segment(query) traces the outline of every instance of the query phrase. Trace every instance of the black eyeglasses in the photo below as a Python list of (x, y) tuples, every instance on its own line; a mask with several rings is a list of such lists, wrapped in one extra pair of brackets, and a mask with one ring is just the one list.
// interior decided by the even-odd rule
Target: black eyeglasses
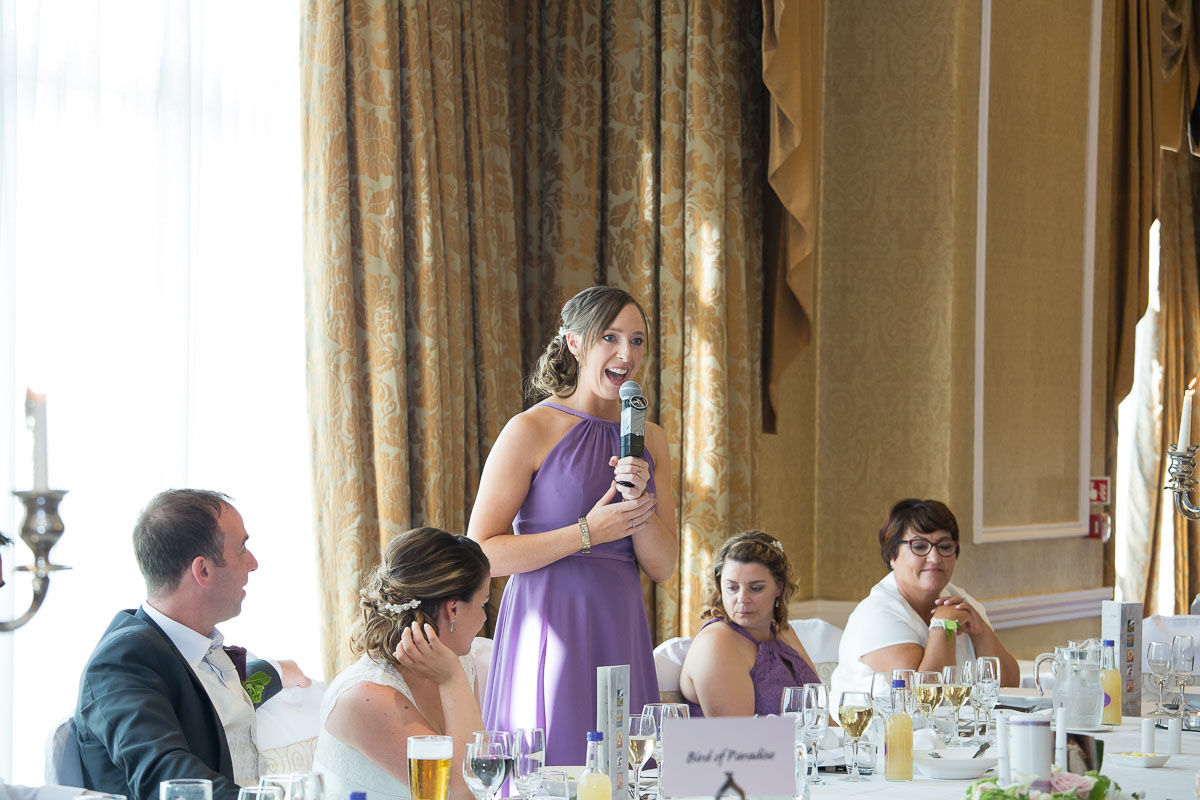
[[(922, 557), (928, 555), (931, 550), (935, 547), (930, 541), (922, 538), (914, 538), (906, 540), (902, 540), (900, 544), (907, 544), (910, 550), (915, 556)], [(938, 542), (936, 548), (939, 555), (945, 558), (956, 556), (958, 552), (958, 543), (951, 539), (945, 539)]]

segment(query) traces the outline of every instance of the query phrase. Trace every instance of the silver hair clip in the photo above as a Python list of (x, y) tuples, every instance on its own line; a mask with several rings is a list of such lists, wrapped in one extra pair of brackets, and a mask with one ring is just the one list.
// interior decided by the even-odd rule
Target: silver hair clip
[(400, 604), (388, 603), (379, 604), (381, 608), (398, 615), (408, 610), (416, 608), (421, 604), (421, 599), (414, 599)]
[(785, 552), (782, 543), (775, 539), (772, 543), (773, 546), (781, 552)]

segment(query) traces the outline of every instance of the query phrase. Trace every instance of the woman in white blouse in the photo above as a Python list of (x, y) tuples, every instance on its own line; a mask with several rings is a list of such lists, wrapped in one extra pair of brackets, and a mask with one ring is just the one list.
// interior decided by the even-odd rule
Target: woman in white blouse
[(888, 673), (897, 668), (934, 671), (981, 656), (998, 656), (1001, 666), (1001, 686), (1016, 686), (1019, 682), (1019, 665), (995, 634), (981, 605), (962, 589), (950, 583), (959, 553), (959, 529), (954, 515), (943, 503), (933, 500), (904, 499), (896, 504), (879, 532), (880, 554), (891, 570), (850, 615), (839, 648), (839, 663), (831, 678), (831, 707), (836, 707), (844, 691), (870, 691), (872, 673)]

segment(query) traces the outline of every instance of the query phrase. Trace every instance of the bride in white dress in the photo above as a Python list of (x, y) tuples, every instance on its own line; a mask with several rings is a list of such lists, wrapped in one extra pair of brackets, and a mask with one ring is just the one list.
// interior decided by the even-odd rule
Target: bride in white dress
[(367, 580), (360, 596), (362, 615), (351, 641), (351, 649), (363, 656), (330, 683), (321, 706), (321, 726), (312, 770), (324, 775), (327, 797), (344, 798), (352, 791), (366, 791), (370, 800), (408, 800), (407, 737), (434, 734), (451, 736), (453, 743), (450, 800), (470, 800), (471, 795), (462, 777), (462, 756), (473, 732), (483, 729), (474, 662), (469, 654), (473, 640), (484, 623), (490, 580), (489, 562), (476, 542), (433, 528), (418, 528), (397, 537), (386, 546), (381, 565)]

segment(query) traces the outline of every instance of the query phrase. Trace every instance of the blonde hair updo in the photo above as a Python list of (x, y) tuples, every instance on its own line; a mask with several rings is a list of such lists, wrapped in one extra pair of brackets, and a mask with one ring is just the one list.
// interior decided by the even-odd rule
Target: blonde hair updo
[(385, 549), (379, 566), (368, 575), (360, 592), (361, 616), (351, 637), (351, 650), (357, 655), (366, 652), (374, 658), (399, 666), (393, 654), (403, 631), (415, 621), (422, 626), (427, 623), (438, 631), (437, 617), (442, 605), (451, 600), (468, 601), (490, 576), (490, 564), (479, 544), (465, 536), (455, 535), (434, 527), (420, 527), (399, 535), (390, 541)]

